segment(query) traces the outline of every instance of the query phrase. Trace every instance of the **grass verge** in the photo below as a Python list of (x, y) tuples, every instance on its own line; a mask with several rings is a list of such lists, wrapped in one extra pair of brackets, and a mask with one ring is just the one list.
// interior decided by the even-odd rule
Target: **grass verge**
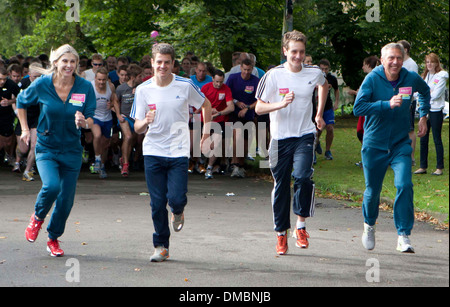
[[(354, 164), (361, 160), (360, 150), (361, 145), (356, 136), (356, 128), (357, 120), (354, 116), (336, 117), (334, 142), (331, 149), (334, 159), (330, 161), (325, 159), (324, 155), (317, 155), (317, 163), (315, 167), (314, 179), (319, 197), (346, 199), (353, 201), (357, 206), (362, 204), (362, 194), (365, 188), (363, 170)], [(443, 176), (435, 176), (431, 175), (436, 164), (436, 156), (432, 136), (430, 136), (429, 167), (428, 175), (413, 175), (414, 193), (414, 202), (417, 218), (436, 224), (440, 227), (448, 228), (449, 218), (449, 171), (445, 168)], [(391, 208), (396, 194), (393, 171), (389, 168), (384, 179), (381, 197), (381, 206), (385, 209)], [(446, 167), (448, 167), (449, 155), (449, 122), (445, 119), (442, 134), (444, 145), (444, 159)], [(419, 167), (420, 151), (420, 139), (417, 139), (415, 154), (417, 165), (413, 167), (412, 171)], [(321, 138), (321, 144), (325, 151), (325, 131)], [(266, 175), (271, 173), (266, 169), (258, 171)], [(258, 165), (258, 158), (253, 164), (255, 169)]]

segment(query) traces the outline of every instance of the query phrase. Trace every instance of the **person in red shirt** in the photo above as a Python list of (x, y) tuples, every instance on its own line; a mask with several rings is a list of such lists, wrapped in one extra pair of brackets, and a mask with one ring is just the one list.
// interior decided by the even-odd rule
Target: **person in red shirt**
[[(211, 102), (212, 108), (212, 121), (219, 124), (221, 135), (219, 134), (217, 130), (219, 126), (215, 125), (217, 129), (211, 133), (213, 140), (213, 144), (221, 144), (222, 154), (222, 166), (225, 158), (224, 150), (225, 152), (225, 126), (229, 118), (228, 114), (234, 111), (234, 106), (232, 94), (230, 89), (224, 82), (225, 74), (220, 70), (215, 70), (213, 77), (213, 81), (204, 85), (201, 90)], [(213, 151), (209, 157), (208, 166), (205, 175), (205, 179), (209, 179), (213, 178), (213, 166), (217, 159)]]

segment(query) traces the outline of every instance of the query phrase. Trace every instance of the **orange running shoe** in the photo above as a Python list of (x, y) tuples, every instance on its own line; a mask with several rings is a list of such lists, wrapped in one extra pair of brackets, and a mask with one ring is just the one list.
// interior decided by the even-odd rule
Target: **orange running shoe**
[(305, 228), (301, 228), (303, 229), (296, 229), (295, 232), (295, 237), (297, 238), (296, 245), (297, 247), (302, 248), (308, 248), (309, 244), (308, 239), (310, 237), (308, 233), (306, 232)]
[(277, 235), (277, 243), (276, 248), (277, 254), (281, 255), (285, 255), (286, 254), (288, 250), (287, 237), (287, 231), (286, 234), (282, 235)]

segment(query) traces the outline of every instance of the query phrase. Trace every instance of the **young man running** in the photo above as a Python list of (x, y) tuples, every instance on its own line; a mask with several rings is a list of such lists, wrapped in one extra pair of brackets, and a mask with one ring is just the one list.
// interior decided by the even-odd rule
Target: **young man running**
[(319, 86), (319, 101), (315, 119), (318, 129), (322, 130), (325, 126), (322, 116), (328, 89), (327, 81), (319, 68), (315, 66), (303, 65), (306, 47), (306, 36), (295, 30), (285, 34), (283, 40), (283, 49), (287, 62), (268, 71), (260, 81), (256, 94), (257, 101), (256, 108), (257, 115), (270, 113), (270, 129), (272, 136), (269, 152), (269, 159), (271, 170), (274, 180), (274, 188), (272, 192), (272, 200), (274, 224), (274, 228), (278, 235), (276, 250), (278, 254), (283, 255), (288, 251), (287, 232), (290, 227), (290, 190), (291, 176), (294, 177), (293, 211), (298, 216), (295, 234), (297, 239), (296, 246), (302, 248), (307, 248), (309, 235), (306, 231), (305, 224), (306, 218), (314, 215), (314, 184), (311, 178), (313, 174), (313, 152), (316, 127), (311, 120), (313, 109), (311, 99), (315, 86)]
[(184, 209), (187, 203), (188, 162), (190, 153), (189, 122), (189, 104), (197, 109), (202, 108), (204, 123), (204, 132), (201, 143), (208, 137), (210, 132), (211, 108), (210, 102), (192, 81), (172, 74), (175, 57), (175, 50), (170, 44), (161, 43), (153, 45), (151, 62), (155, 72), (154, 77), (138, 86), (135, 93), (135, 99), (130, 116), (135, 119), (135, 131), (140, 134), (146, 133), (143, 143), (143, 150), (146, 180), (151, 199), (152, 217), (155, 230), (153, 241), (155, 251), (150, 260), (154, 262), (160, 262), (166, 260), (169, 256), (169, 232), (167, 203), (172, 211), (172, 227), (175, 232), (180, 231), (184, 224)]

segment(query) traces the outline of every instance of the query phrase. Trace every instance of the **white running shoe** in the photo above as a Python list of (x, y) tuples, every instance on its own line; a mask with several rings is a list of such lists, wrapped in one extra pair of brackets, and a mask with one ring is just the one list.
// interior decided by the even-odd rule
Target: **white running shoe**
[(168, 248), (162, 247), (163, 246), (159, 246), (155, 248), (154, 254), (150, 257), (150, 261), (153, 262), (161, 262), (169, 258), (169, 252)]
[(239, 170), (240, 168), (236, 165), (235, 167), (234, 165), (231, 175), (231, 177), (240, 177), (240, 170)]
[(399, 235), (398, 238), (397, 250), (403, 253), (415, 253), (414, 249), (411, 244), (409, 237), (405, 235)]
[(24, 171), (22, 179), (23, 181), (27, 181), (28, 182), (33, 181), (35, 180), (33, 176), (33, 173), (31, 171), (29, 172)]
[(364, 231), (362, 237), (362, 243), (364, 247), (368, 250), (370, 250), (374, 249), (375, 245), (375, 226), (369, 226), (368, 224), (364, 223)]
[(205, 175), (205, 179), (211, 179), (215, 178), (213, 176), (213, 169), (209, 169), (209, 167), (206, 171)]

